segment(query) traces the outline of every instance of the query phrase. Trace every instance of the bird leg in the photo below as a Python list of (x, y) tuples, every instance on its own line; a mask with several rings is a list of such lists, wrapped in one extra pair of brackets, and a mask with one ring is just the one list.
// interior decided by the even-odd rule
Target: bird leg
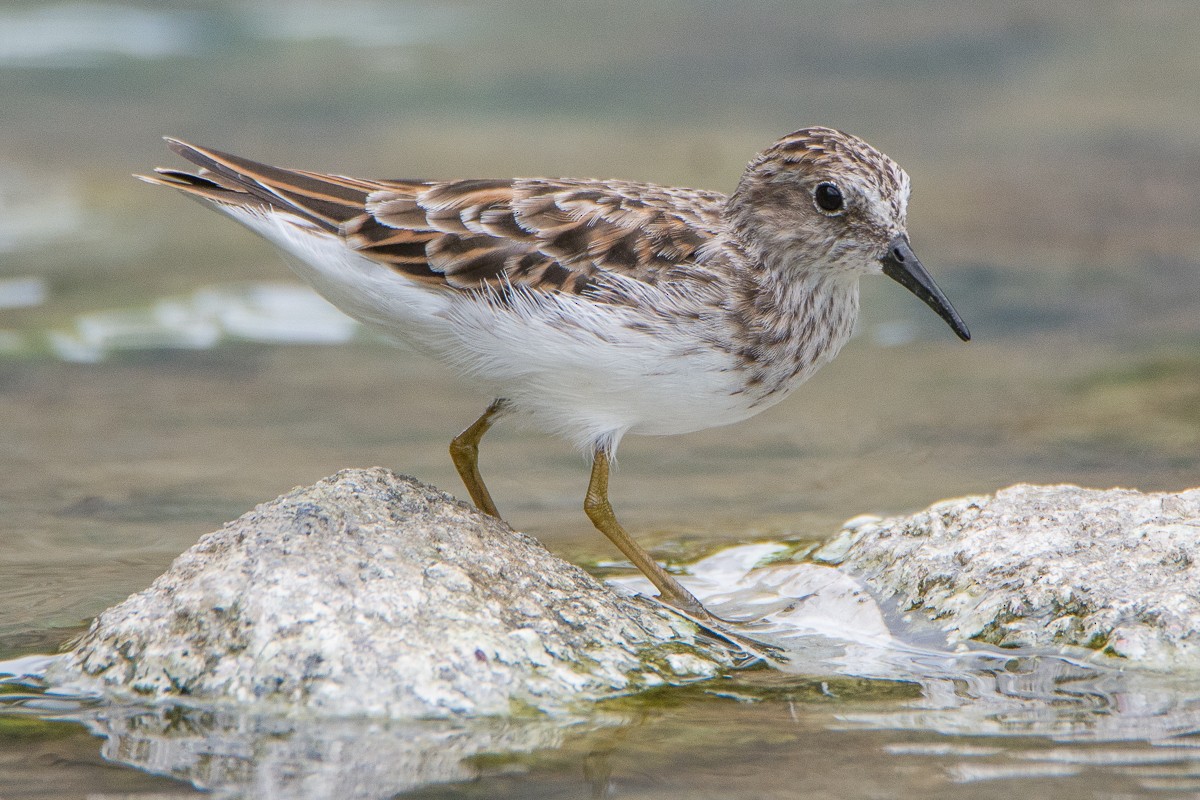
[(508, 401), (502, 397), (493, 401), (479, 418), (451, 441), (449, 451), (455, 466), (473, 502), (479, 510), (499, 520), (500, 516), (478, 469), (478, 446), (480, 441), (492, 425), (496, 417), (504, 412), (508, 406)]
[(618, 522), (608, 498), (609, 460), (607, 453), (601, 448), (595, 451), (592, 472), (584, 503), (584, 510), (596, 528), (611, 540), (616, 546), (651, 582), (660, 591), (660, 599), (702, 620), (710, 620), (710, 616), (699, 601), (651, 557), (649, 553), (634, 541)]

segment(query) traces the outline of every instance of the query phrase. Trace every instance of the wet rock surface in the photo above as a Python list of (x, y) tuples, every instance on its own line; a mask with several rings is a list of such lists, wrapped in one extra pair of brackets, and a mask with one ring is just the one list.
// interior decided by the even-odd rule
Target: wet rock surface
[[(616, 591), (546, 551), (538, 542), (432, 488), (382, 469), (343, 471), (308, 488), (296, 489), (203, 537), (148, 588), (101, 614), (73, 651), (52, 661), (44, 677), (57, 691), (98, 693), (117, 703), (181, 704), (201, 709), (308, 716), (406, 719), (511, 716), (529, 710), (564, 714), (606, 697), (728, 673), (730, 651), (677, 615), (628, 592), (650, 588), (636, 576), (620, 579)], [(1156, 669), (1200, 668), (1200, 489), (1173, 494), (1089, 490), (1071, 486), (1014, 486), (993, 495), (945, 501), (903, 519), (857, 518), (807, 559), (786, 543), (763, 543), (732, 548), (693, 564), (684, 581), (718, 616), (739, 620), (742, 632), (779, 648), (774, 663), (783, 673), (847, 675), (922, 683), (958, 676), (1005, 655), (971, 646), (1028, 647), (1024, 654), (1110, 655)], [(929, 648), (931, 632), (950, 646)], [(921, 659), (903, 657), (919, 641)]]
[(1073, 645), (1128, 659), (1130, 663), (1159, 669), (1200, 668), (1200, 488), (1177, 493), (1144, 493), (1125, 489), (1095, 490), (1069, 486), (1017, 485), (990, 495), (944, 501), (910, 517), (852, 519), (838, 536), (815, 554), (818, 560), (833, 563), (863, 579), (876, 595), (895, 604), (909, 621), (939, 628), (953, 645), (979, 641), (1003, 647), (1051, 648)]
[(429, 486), (378, 468), (345, 471), (267, 503), (202, 538), (146, 589), (100, 615), (72, 652), (56, 662), (45, 677), (52, 684), (128, 701), (180, 702), (207, 707), (230, 705), (276, 712), (400, 718), (505, 715), (528, 709), (551, 712), (643, 687), (709, 676), (729, 661), (724, 650), (697, 642), (694, 625), (644, 600), (620, 595), (550, 553), (535, 540)]

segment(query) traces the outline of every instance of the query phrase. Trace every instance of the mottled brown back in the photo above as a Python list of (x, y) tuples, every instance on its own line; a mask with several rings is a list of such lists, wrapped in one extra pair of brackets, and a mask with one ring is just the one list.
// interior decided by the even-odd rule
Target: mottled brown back
[(202, 168), (197, 174), (160, 169), (155, 180), (215, 202), (244, 207), (258, 206), (292, 214), (305, 223), (343, 237), (351, 248), (407, 277), (436, 286), (458, 289), (521, 287), (533, 290), (584, 293), (612, 274), (651, 284), (682, 277), (677, 267), (687, 265), (692, 280), (701, 247), (720, 234), (723, 194), (624, 182), (560, 179), (483, 179), (447, 181), (365, 180), (274, 167), (171, 140), (172, 149)]

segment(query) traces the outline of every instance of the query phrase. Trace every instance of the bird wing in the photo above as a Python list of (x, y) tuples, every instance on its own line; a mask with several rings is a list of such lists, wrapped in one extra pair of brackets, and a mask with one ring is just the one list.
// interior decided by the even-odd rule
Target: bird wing
[(711, 278), (697, 263), (702, 247), (720, 236), (724, 194), (627, 182), (561, 179), (405, 180), (368, 180), (274, 167), (168, 138), (171, 149), (201, 168), (196, 174), (163, 168), (143, 178), (220, 204), (285, 212), (299, 223), (341, 237), (349, 248), (411, 279), (446, 288), (464, 290), (511, 287), (582, 294), (615, 274), (647, 284), (678, 280)]

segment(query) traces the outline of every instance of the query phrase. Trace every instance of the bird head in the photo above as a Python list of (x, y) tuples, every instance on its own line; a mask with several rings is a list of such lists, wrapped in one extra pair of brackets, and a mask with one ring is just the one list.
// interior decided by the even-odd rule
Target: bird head
[(910, 177), (893, 160), (860, 138), (830, 128), (812, 127), (787, 135), (750, 162), (729, 202), (728, 212), (736, 236), (752, 256), (767, 268), (804, 274), (817, 273), (854, 280), (865, 274), (886, 274), (917, 296), (943, 318), (963, 341), (971, 337), (964, 323), (913, 251), (907, 234), (907, 206), (910, 193)]

